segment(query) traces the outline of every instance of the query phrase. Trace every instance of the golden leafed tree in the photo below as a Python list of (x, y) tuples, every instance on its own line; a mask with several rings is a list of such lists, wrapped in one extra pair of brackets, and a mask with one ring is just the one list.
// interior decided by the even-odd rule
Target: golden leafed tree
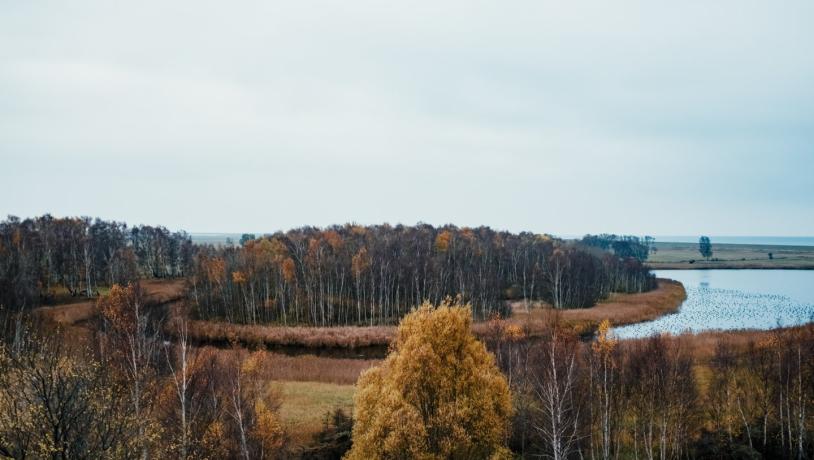
[(426, 303), (405, 317), (400, 324), (394, 348), (382, 365), (366, 371), (359, 379), (356, 392), (352, 450), (348, 454), (347, 459), (390, 458), (464, 458), (469, 459), (510, 457), (505, 445), (512, 410), (510, 393), (506, 380), (495, 365), (494, 358), (470, 332), (471, 312), (469, 306), (453, 305), (449, 299), (436, 308)]

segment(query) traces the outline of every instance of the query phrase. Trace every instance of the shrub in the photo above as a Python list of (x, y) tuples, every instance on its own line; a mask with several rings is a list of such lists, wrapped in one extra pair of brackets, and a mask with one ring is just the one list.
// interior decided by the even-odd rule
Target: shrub
[(347, 459), (386, 458), (407, 456), (411, 458), (504, 458), (509, 454), (505, 446), (512, 409), (508, 383), (496, 366), (493, 357), (471, 333), (471, 312), (468, 306), (453, 305), (449, 299), (436, 308), (426, 303), (406, 316), (400, 324), (393, 350), (381, 366), (372, 368), (362, 374), (357, 385), (353, 433), (353, 445)]

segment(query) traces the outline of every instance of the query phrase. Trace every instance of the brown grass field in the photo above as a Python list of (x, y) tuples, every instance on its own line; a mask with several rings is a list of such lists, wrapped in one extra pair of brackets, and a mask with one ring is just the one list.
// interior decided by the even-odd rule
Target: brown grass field
[(674, 336), (668, 336), (673, 340), (679, 340), (696, 359), (701, 364), (705, 364), (714, 356), (717, 345), (722, 342), (730, 346), (736, 351), (745, 351), (750, 343), (758, 343), (771, 340), (778, 332), (789, 333), (801, 332), (814, 326), (808, 324), (800, 326), (767, 330), (709, 331), (694, 334), (686, 333)]
[[(699, 253), (697, 243), (678, 243), (658, 242), (654, 244), (655, 251), (651, 253), (647, 262), (652, 269), (713, 269), (717, 268), (740, 269), (814, 269), (814, 247), (808, 246), (751, 245), (741, 244), (716, 244), (712, 241), (713, 257), (710, 261), (704, 260)], [(773, 258), (769, 259), (768, 253), (772, 253)]]
[(343, 385), (351, 385), (355, 384), (360, 374), (365, 370), (379, 364), (382, 360), (370, 359), (354, 359), (330, 358), (307, 355), (291, 356), (275, 353), (265, 352), (271, 379), (277, 381), (316, 382)]
[(354, 385), (350, 384), (345, 385), (319, 382), (275, 381), (271, 384), (279, 392), (282, 402), (279, 413), (285, 427), (290, 445), (294, 447), (308, 445), (323, 427), (327, 414), (335, 409), (340, 408), (351, 414), (353, 405)]
[(396, 326), (353, 326), (331, 327), (293, 327), (266, 325), (245, 325), (211, 321), (194, 320), (189, 322), (190, 337), (200, 343), (227, 343), (236, 341), (242, 344), (253, 347), (264, 346), (295, 346), (307, 348), (358, 348), (374, 346), (387, 346), (395, 335)]
[[(327, 414), (337, 409), (342, 409), (351, 414), (355, 384), (360, 374), (365, 370), (380, 363), (380, 360), (326, 358), (310, 355), (288, 356), (267, 351), (261, 350), (253, 352), (260, 355), (260, 366), (263, 370), (263, 378), (268, 380), (267, 387), (280, 399), (279, 413), (288, 437), (290, 447), (297, 448), (309, 445), (317, 432), (323, 428)], [(219, 362), (227, 362), (239, 359), (238, 354), (244, 350), (237, 348), (200, 347), (192, 349), (192, 361), (201, 357), (213, 358)]]
[[(330, 358), (311, 355), (303, 355), (291, 356), (264, 350), (256, 350), (252, 352), (260, 355), (265, 378), (275, 381), (319, 382), (341, 385), (353, 385), (363, 371), (380, 363), (379, 359), (360, 359)], [(206, 356), (213, 357), (220, 362), (228, 362), (238, 359), (238, 352), (243, 351), (241, 347), (231, 348), (225, 348), (206, 346), (193, 348), (192, 356)]]

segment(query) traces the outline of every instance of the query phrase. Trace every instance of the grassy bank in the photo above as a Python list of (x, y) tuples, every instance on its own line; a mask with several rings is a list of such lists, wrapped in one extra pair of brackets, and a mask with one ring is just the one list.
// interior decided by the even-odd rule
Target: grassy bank
[(713, 242), (713, 258), (708, 261), (703, 259), (699, 252), (697, 243), (678, 243), (658, 242), (654, 244), (654, 250), (648, 260), (648, 265), (654, 269), (754, 269), (814, 269), (814, 247), (808, 246), (751, 245), (741, 244), (717, 244)]
[(664, 315), (677, 311), (682, 303), (686, 298), (686, 292), (682, 284), (676, 281), (665, 279), (659, 279), (657, 289), (649, 292), (637, 294), (612, 294), (610, 298), (591, 308), (577, 309), (554, 310), (545, 304), (532, 304), (527, 309), (523, 302), (515, 302), (512, 306), (514, 312), (512, 319), (506, 320), (525, 327), (533, 334), (544, 329), (550, 314), (555, 313), (559, 315), (559, 319), (572, 327), (580, 334), (588, 334), (593, 332), (602, 320), (608, 319), (614, 327), (652, 320)]
[(312, 442), (315, 435), (323, 428), (326, 414), (338, 408), (345, 410), (350, 414), (353, 406), (353, 396), (355, 388), (353, 384), (338, 384), (318, 382), (283, 381), (273, 381), (272, 385), (279, 393), (282, 402), (279, 414), (286, 429), (286, 433), (292, 446), (305, 446)]

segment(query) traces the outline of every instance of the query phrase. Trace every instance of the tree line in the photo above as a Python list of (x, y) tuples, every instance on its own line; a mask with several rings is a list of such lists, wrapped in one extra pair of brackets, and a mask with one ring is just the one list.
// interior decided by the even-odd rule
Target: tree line
[(284, 453), (285, 432), (277, 414), (280, 399), (269, 386), (268, 368), (263, 359), (263, 353), (237, 349), (225, 351), (192, 347), (186, 338), (184, 321), (179, 322), (174, 344), (161, 337), (163, 315), (158, 305), (151, 304), (137, 284), (125, 286), (114, 285), (108, 294), (98, 299), (93, 338), (85, 346), (61, 333), (34, 323), (28, 325), (21, 336), (2, 336), (0, 343), (0, 458), (103, 458), (132, 459), (159, 458), (204, 459), (239, 458), (246, 459), (279, 458)]
[(201, 247), (197, 249), (190, 279), (190, 297), (200, 318), (252, 324), (256, 323), (307, 324), (323, 326), (357, 324), (392, 324), (426, 299), (436, 304), (448, 296), (457, 296), (471, 304), (476, 318), (483, 319), (495, 313), (507, 315), (506, 299), (543, 300), (558, 308), (590, 307), (614, 292), (642, 292), (655, 288), (655, 278), (643, 264), (647, 251), (638, 239), (621, 238), (612, 250), (587, 240), (570, 242), (539, 234), (499, 232), (486, 227), (461, 228), (450, 225), (437, 228), (423, 223), (415, 226), (391, 225), (362, 226), (349, 224), (324, 228), (305, 227), (254, 239), (242, 238), (242, 246)]
[(387, 458), (407, 455), (423, 458), (508, 458), (599, 459), (812, 458), (814, 446), (814, 325), (759, 333), (735, 343), (722, 336), (704, 351), (693, 337), (654, 336), (639, 340), (616, 341), (607, 321), (600, 325), (594, 341), (584, 342), (553, 313), (543, 334), (530, 338), (524, 323), (489, 321), (490, 332), (482, 343), (471, 336), (471, 308), (446, 300), (438, 307), (425, 304), (402, 320), (394, 347), (385, 362), (360, 376), (352, 422), (339, 413), (318, 437), (316, 446), (297, 452), (286, 447), (286, 428), (279, 415), (280, 398), (269, 384), (270, 376), (261, 351), (201, 349), (188, 343), (185, 322), (177, 322), (174, 344), (161, 337), (163, 313), (149, 302), (137, 285), (115, 286), (97, 302), (98, 315), (89, 349), (33, 324), (19, 341), (5, 335), (0, 345), (0, 457), (24, 458), (287, 458), (310, 454), (314, 458)]
[(582, 243), (588, 246), (600, 248), (604, 250), (610, 250), (615, 254), (621, 258), (634, 258), (641, 261), (647, 260), (652, 249), (655, 238), (648, 236), (640, 237), (629, 235), (601, 234), (597, 235), (587, 234), (581, 240)]
[(586, 344), (553, 318), (547, 332), (537, 341), (526, 340), (522, 327), (515, 325), (496, 327), (487, 341), (514, 394), (515, 408), (510, 446), (522, 458), (667, 459), (698, 458), (812, 458), (814, 452), (814, 326), (767, 332), (735, 344), (721, 336), (710, 345), (715, 350), (706, 352), (693, 346), (694, 337), (653, 336), (645, 339), (620, 341), (614, 339), (607, 321), (602, 324), (594, 341)]
[(58, 218), (45, 215), (35, 218), (21, 219), (11, 216), (0, 223), (0, 309), (23, 309), (52, 301), (62, 293), (72, 296), (94, 297), (100, 288), (141, 278), (157, 278), (185, 276), (192, 264), (194, 249), (190, 238), (185, 232), (171, 232), (165, 228), (144, 225), (129, 227), (124, 223), (87, 218)]

